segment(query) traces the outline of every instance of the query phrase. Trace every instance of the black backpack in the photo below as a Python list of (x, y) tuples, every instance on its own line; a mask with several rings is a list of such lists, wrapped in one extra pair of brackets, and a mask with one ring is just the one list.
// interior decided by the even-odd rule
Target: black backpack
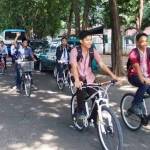
[[(127, 62), (127, 66), (125, 67), (127, 67), (127, 71), (130, 71), (128, 70), (132, 68), (132, 63), (130, 59), (128, 58)], [(138, 49), (136, 48), (133, 50), (136, 52), (137, 56), (138, 62), (140, 62), (140, 54)], [(147, 48), (147, 59), (148, 57), (150, 61), (150, 48)]]
[[(92, 63), (94, 59), (94, 49), (92, 46), (89, 50), (89, 54), (90, 58), (89, 63), (89, 68), (90, 66), (93, 70)], [(82, 54), (82, 50), (81, 46), (77, 46), (76, 49), (77, 47), (77, 61), (78, 63), (81, 59), (81, 62), (83, 58)]]

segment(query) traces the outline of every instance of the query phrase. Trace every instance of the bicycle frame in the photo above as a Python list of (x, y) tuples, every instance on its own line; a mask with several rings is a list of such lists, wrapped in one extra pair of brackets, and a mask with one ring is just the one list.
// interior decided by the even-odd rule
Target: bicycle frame
[[(111, 83), (107, 85), (106, 88), (103, 88), (99, 85), (88, 85), (85, 87), (82, 88), (87, 88), (87, 87), (92, 89), (95, 90), (95, 93), (91, 95), (88, 99), (86, 99), (85, 103), (85, 107), (87, 116), (85, 122), (85, 126), (89, 125), (88, 124), (88, 121), (87, 121), (91, 116), (95, 106), (97, 106), (98, 111), (97, 111), (99, 115), (100, 118), (97, 119), (101, 122), (103, 122), (101, 113), (103, 105), (104, 106), (109, 107), (109, 103), (108, 90), (111, 86), (114, 83), (109, 82)], [(88, 105), (88, 101), (91, 101), (92, 98), (97, 98), (93, 101), (95, 102), (93, 104), (90, 112)], [(111, 123), (111, 119), (110, 121), (111, 117), (109, 120), (109, 123)]]

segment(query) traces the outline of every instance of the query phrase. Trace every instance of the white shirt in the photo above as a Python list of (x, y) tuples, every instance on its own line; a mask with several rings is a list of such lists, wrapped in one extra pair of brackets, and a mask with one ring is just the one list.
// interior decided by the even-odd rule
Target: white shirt
[(64, 62), (66, 64), (68, 64), (68, 56), (67, 49), (65, 48), (63, 48), (63, 52), (60, 60)]
[(144, 77), (148, 77), (149, 76), (148, 73), (147, 60), (147, 51), (145, 50), (144, 52), (138, 49), (139, 50), (140, 58), (140, 64), (141, 70), (144, 76)]
[(7, 46), (6, 45), (2, 45), (4, 46), (0, 47), (0, 53), (5, 55), (9, 55), (8, 54)]

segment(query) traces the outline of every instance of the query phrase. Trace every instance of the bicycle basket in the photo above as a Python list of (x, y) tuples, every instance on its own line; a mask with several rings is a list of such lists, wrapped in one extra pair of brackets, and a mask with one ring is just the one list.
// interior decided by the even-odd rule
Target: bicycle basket
[(24, 72), (32, 72), (34, 69), (34, 61), (28, 61), (22, 62), (24, 61), (20, 62), (19, 63), (19, 64), (21, 68), (23, 71)]

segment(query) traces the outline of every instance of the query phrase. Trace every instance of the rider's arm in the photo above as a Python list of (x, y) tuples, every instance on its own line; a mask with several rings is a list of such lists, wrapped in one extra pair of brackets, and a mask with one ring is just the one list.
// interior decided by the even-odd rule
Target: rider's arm
[(103, 64), (105, 63), (101, 60), (100, 62), (99, 60), (99, 65), (102, 69), (104, 72), (105, 72), (115, 80), (117, 80), (117, 76), (110, 70), (106, 64)]
[(17, 41), (19, 37), (21, 34), (18, 32), (16, 35), (14, 42), (15, 43), (17, 43)]
[(136, 55), (135, 51), (131, 51), (130, 55), (129, 53), (129, 58), (131, 62), (132, 65), (133, 63), (133, 67), (136, 71), (139, 78), (142, 83), (146, 82), (145, 81), (145, 79), (142, 73), (139, 63), (137, 53)]
[(78, 68), (77, 57), (77, 52), (76, 48), (75, 48), (71, 50), (70, 55), (70, 60), (71, 68), (71, 72), (75, 80), (75, 85), (77, 88), (81, 88), (82, 84), (82, 83), (79, 78)]
[(58, 46), (56, 50), (56, 61), (58, 61), (59, 54), (60, 50), (59, 52), (60, 46)]
[(137, 73), (138, 76), (141, 82), (144, 83), (146, 82), (146, 80), (143, 75), (139, 64), (138, 63), (134, 63), (136, 64), (133, 64), (133, 67), (136, 69)]

